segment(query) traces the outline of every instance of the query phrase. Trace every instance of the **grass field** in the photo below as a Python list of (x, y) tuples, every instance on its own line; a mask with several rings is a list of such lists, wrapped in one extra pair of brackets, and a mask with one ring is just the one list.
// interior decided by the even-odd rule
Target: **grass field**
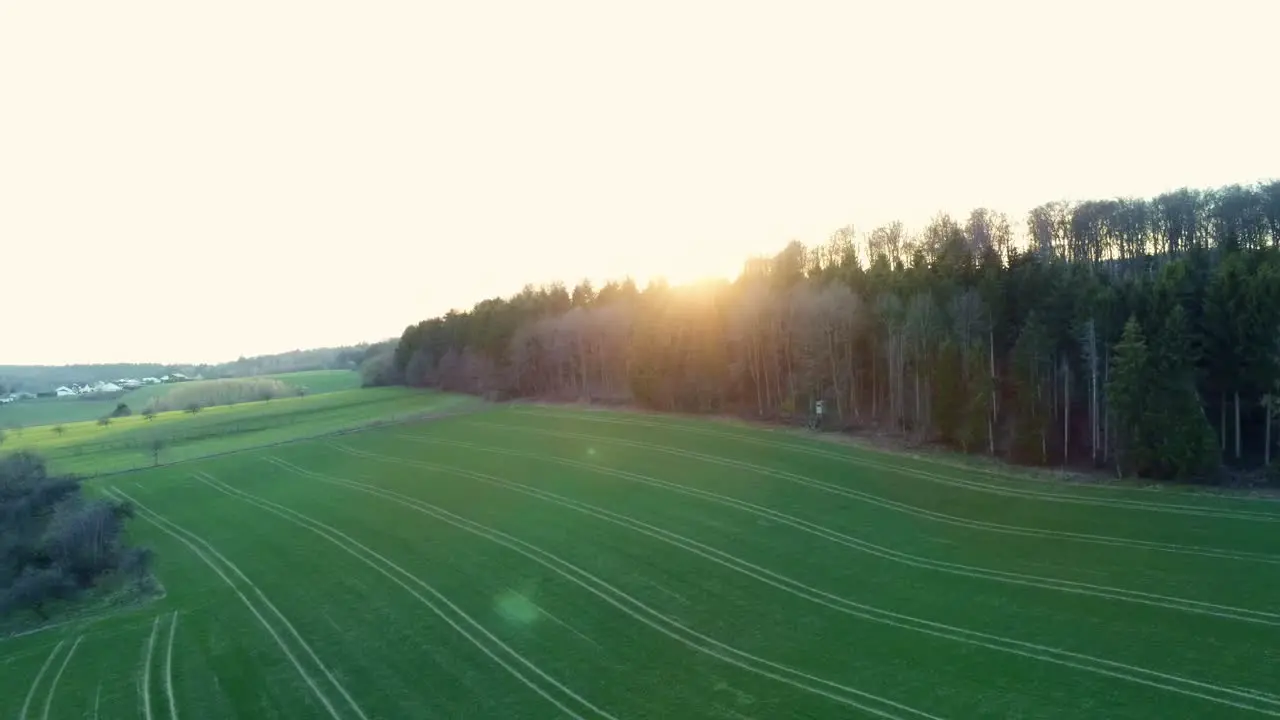
[(343, 370), (320, 370), (268, 375), (263, 377), (276, 379), (296, 387), (305, 387), (310, 394), (324, 393), (356, 389), (360, 387), (362, 379), (358, 372)]
[[(208, 408), (195, 415), (180, 411), (160, 413), (150, 420), (140, 415), (116, 419), (107, 427), (94, 421), (64, 424), (59, 434), (52, 426), (28, 428), (9, 434), (4, 450), (29, 449), (43, 454), (55, 471), (83, 474), (105, 473), (149, 467), (156, 463), (170, 463), (337, 432), (379, 423), (392, 422), (440, 412), (473, 401), (461, 396), (434, 395), (404, 388), (380, 388), (338, 391), (315, 395)], [(158, 454), (153, 449), (155, 439), (164, 443)]]
[(0, 641), (0, 717), (364, 718), (1221, 718), (1280, 715), (1280, 505), (1263, 500), (1054, 484), (721, 423), (596, 412), (510, 407), (227, 455), (93, 480), (94, 490), (137, 503), (134, 538), (156, 549), (164, 599), (127, 612)]
[[(0, 407), (0, 428), (9, 432), (17, 428), (93, 421), (111, 413), (121, 401), (126, 403), (136, 412), (140, 412), (149, 401), (177, 387), (173, 384), (142, 386), (112, 399), (46, 398), (21, 401)], [(297, 387), (306, 387), (309, 394), (327, 393), (358, 388), (361, 381), (358, 372), (343, 370), (325, 370), (271, 375), (267, 376)], [(200, 381), (193, 381), (183, 386), (197, 385)]]

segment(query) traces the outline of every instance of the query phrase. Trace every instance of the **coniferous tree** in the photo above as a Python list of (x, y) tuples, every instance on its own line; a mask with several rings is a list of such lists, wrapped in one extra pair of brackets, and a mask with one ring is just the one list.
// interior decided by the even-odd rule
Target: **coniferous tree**
[(1181, 305), (1175, 305), (1170, 312), (1159, 335), (1151, 362), (1148, 397), (1151, 407), (1145, 423), (1146, 450), (1155, 465), (1149, 471), (1157, 477), (1182, 480), (1210, 478), (1218, 463), (1218, 454), (1213, 435), (1213, 429), (1204, 413), (1202, 404), (1194, 382), (1194, 361), (1185, 313)]
[(1121, 474), (1139, 474), (1148, 470), (1151, 462), (1148, 450), (1149, 437), (1147, 430), (1150, 394), (1149, 389), (1151, 364), (1145, 338), (1136, 316), (1131, 316), (1114, 351), (1110, 379), (1107, 390), (1115, 426), (1116, 458), (1117, 471)]

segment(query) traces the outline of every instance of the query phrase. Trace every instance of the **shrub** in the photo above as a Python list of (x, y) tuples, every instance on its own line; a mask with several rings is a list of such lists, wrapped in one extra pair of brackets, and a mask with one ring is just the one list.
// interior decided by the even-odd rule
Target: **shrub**
[(362, 386), (368, 387), (398, 384), (402, 379), (395, 363), (394, 349), (389, 349), (366, 358), (360, 367), (362, 379)]
[(86, 501), (81, 495), (81, 484), (73, 478), (50, 476), (42, 459), (27, 451), (0, 459), (0, 515), (5, 520), (0, 525), (0, 616), (26, 610), (47, 619), (49, 603), (74, 599), (114, 571), (127, 572), (140, 578), (146, 575), (150, 560), (150, 552), (124, 546), (123, 525), (132, 514), (132, 506), (109, 500)]
[(293, 396), (295, 390), (289, 385), (273, 378), (237, 378), (186, 383), (176, 386), (164, 394), (151, 400), (147, 408), (155, 412), (183, 409), (189, 411), (193, 406), (208, 407)]
[(116, 407), (111, 414), (111, 417), (127, 417), (132, 415), (132, 411), (126, 403), (120, 402)]

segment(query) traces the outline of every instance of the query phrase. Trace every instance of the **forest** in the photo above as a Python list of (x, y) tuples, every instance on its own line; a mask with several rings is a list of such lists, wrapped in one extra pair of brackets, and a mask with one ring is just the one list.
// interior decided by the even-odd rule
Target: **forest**
[(366, 382), (429, 386), (498, 398), (533, 397), (624, 403), (663, 411), (733, 414), (780, 422), (805, 421), (817, 399), (825, 400), (829, 430), (892, 432), (913, 443), (935, 443), (1027, 464), (1099, 468), (1122, 475), (1214, 483), (1273, 476), (1275, 394), (1280, 387), (1280, 181), (1207, 190), (1181, 189), (1155, 197), (1045, 203), (1018, 220), (982, 207), (959, 219), (940, 213), (918, 232), (894, 223), (863, 232), (845, 226), (814, 247), (792, 241), (775, 256), (748, 259), (736, 280), (680, 287), (654, 281), (642, 290), (629, 280), (534, 287), (409, 326), (393, 350), (365, 361)]

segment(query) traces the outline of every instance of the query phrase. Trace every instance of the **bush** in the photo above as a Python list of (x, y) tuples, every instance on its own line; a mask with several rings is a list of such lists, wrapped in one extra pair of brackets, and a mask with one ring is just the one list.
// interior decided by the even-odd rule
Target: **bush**
[(111, 414), (111, 417), (119, 418), (120, 417), (127, 417), (132, 415), (132, 411), (127, 404), (120, 402), (116, 407)]
[(47, 619), (49, 603), (74, 599), (113, 572), (126, 572), (138, 577), (146, 576), (150, 560), (150, 552), (126, 547), (123, 541), (124, 522), (133, 515), (131, 506), (108, 500), (86, 501), (81, 495), (81, 484), (73, 478), (50, 476), (41, 457), (23, 451), (0, 460), (0, 616), (26, 610)]
[(360, 367), (363, 387), (381, 386), (398, 384), (402, 379), (395, 362), (394, 349), (389, 349), (366, 358)]
[(103, 416), (96, 421), (99, 426), (105, 427), (110, 425), (112, 421), (112, 416)]
[(178, 385), (164, 394), (151, 400), (146, 408), (156, 412), (182, 409), (191, 412), (192, 406), (206, 407), (237, 404), (243, 402), (262, 401), (295, 395), (295, 391), (291, 386), (277, 379), (265, 378), (237, 378), (194, 382)]

